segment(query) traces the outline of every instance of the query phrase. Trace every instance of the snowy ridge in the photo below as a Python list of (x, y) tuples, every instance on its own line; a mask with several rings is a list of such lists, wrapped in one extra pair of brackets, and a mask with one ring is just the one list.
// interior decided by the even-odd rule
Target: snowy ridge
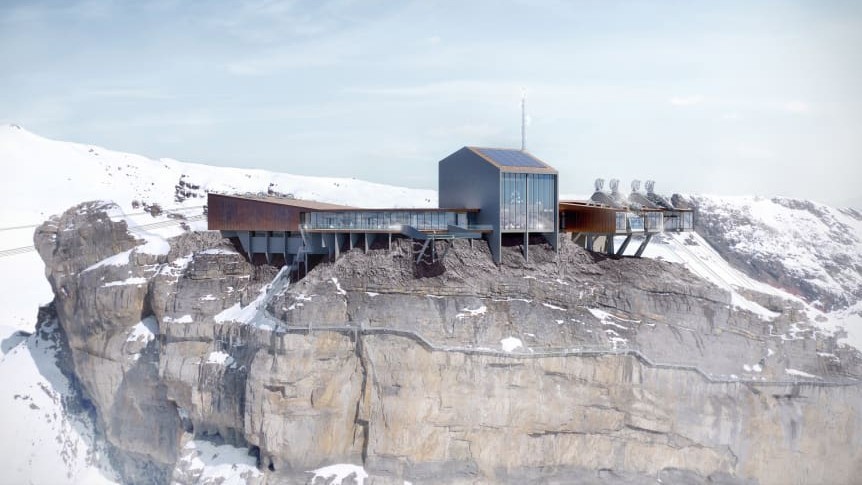
[[(97, 200), (112, 200), (131, 228), (140, 227), (143, 231), (132, 231), (138, 237), (144, 237), (147, 231), (170, 237), (162, 229), (178, 227), (183, 218), (199, 222), (194, 229), (206, 228), (202, 215), (208, 191), (231, 193), (267, 193), (340, 204), (386, 207), (437, 207), (436, 191), (391, 186), (347, 178), (310, 177), (256, 170), (216, 167), (164, 158), (157, 160), (138, 155), (110, 150), (99, 146), (51, 140), (32, 133), (16, 125), (0, 123), (0, 159), (6, 167), (16, 167), (13, 176), (1, 179), (4, 209), (0, 215), (0, 251), (15, 250), (32, 246), (34, 228), (50, 217), (84, 201)], [(21, 279), (13, 284), (8, 279), (0, 283), (0, 304), (6, 312), (5, 324), (13, 324), (22, 330), (32, 330), (36, 307), (50, 301), (53, 297), (40, 269), (43, 263), (32, 250), (0, 258), (5, 273), (21, 274)]]
[(38, 224), (49, 216), (80, 202), (94, 199), (114, 201), (127, 212), (133, 212), (132, 200), (142, 203), (157, 203), (165, 207), (192, 207), (204, 205), (206, 191), (291, 194), (295, 197), (348, 205), (360, 203), (371, 206), (416, 207), (435, 207), (437, 202), (436, 191), (404, 188), (345, 178), (310, 177), (256, 170), (216, 167), (164, 158), (156, 160), (138, 155), (109, 150), (98, 146), (50, 140), (31, 133), (15, 125), (0, 125), (0, 157), (7, 166), (28, 167), (15, 173), (15, 179), (4, 184), (8, 212), (4, 210), (2, 227)]

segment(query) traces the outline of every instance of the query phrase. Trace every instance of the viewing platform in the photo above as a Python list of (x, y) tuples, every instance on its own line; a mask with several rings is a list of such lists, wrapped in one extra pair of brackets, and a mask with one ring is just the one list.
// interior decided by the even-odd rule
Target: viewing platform
[[(601, 251), (613, 256), (622, 256), (634, 237), (643, 239), (634, 255), (640, 257), (654, 234), (670, 231), (689, 231), (693, 229), (693, 211), (675, 206), (652, 191), (654, 182), (647, 182), (647, 194), (639, 191), (639, 182), (635, 181), (629, 198), (619, 194), (617, 180), (611, 180), (611, 192), (602, 191), (603, 179), (596, 180), (596, 192), (589, 201), (559, 201), (558, 171), (524, 150), (493, 148), (464, 147), (439, 161), (438, 189), (440, 208), (363, 208), (269, 195), (246, 195), (208, 194), (208, 226), (229, 238), (253, 261), (290, 266), (291, 271), (307, 270), (324, 258), (338, 258), (341, 252), (353, 249), (391, 248), (393, 237), (413, 240), (415, 263), (434, 263), (443, 258), (451, 245), (444, 244), (455, 239), (485, 240), (495, 263), (500, 263), (504, 237), (507, 245), (517, 244), (528, 261), (530, 245), (547, 243), (556, 251), (561, 232), (571, 233), (574, 241), (592, 251)], [(619, 236), (624, 239), (617, 249), (614, 240)], [(443, 241), (442, 253), (438, 253), (438, 241)]]
[[(692, 209), (676, 207), (664, 198), (653, 192), (654, 182), (648, 181), (646, 194), (639, 192), (640, 181), (632, 182), (632, 192), (627, 198), (618, 192), (618, 181), (612, 179), (610, 192), (602, 191), (603, 180), (599, 178), (596, 182), (596, 191), (590, 199), (581, 201), (573, 200), (559, 202), (561, 231), (572, 234), (572, 240), (591, 251), (603, 252), (613, 256), (622, 256), (635, 236), (639, 236), (643, 238), (633, 256), (640, 257), (653, 237), (664, 232), (687, 232), (693, 230), (694, 215)], [(625, 236), (619, 247), (615, 247), (616, 236)]]

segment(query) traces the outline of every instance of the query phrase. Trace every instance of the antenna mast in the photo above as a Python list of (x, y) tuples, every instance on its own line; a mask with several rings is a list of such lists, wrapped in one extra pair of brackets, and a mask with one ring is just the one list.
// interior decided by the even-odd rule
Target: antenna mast
[(521, 151), (525, 151), (526, 147), (526, 123), (525, 108), (526, 90), (522, 87), (522, 95), (521, 106), (522, 110), (521, 129)]

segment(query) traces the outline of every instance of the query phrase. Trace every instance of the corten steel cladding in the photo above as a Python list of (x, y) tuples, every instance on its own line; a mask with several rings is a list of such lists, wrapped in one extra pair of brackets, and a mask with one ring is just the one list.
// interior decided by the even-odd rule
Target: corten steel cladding
[(312, 210), (339, 209), (348, 207), (293, 199), (286, 199), (270, 197), (250, 198), (229, 196), (220, 194), (208, 193), (208, 230), (260, 231), (287, 231), (294, 232), (299, 230), (300, 214)]
[(616, 233), (616, 214), (620, 210), (614, 208), (590, 206), (578, 204), (574, 204), (560, 203), (560, 209), (564, 222), (563, 230), (566, 232), (577, 232), (603, 234)]

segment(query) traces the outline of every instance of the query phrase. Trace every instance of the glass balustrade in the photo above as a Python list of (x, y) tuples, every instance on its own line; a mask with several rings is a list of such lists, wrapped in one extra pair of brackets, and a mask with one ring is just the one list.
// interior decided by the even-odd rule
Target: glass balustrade
[(378, 211), (333, 211), (307, 212), (302, 215), (303, 228), (307, 230), (382, 231), (399, 231), (402, 225), (409, 225), (420, 231), (445, 231), (451, 225), (458, 225), (460, 215), (461, 226), (469, 228), (474, 219), (473, 214), (468, 213), (466, 219), (463, 213), (452, 211), (394, 210), (382, 210)]

